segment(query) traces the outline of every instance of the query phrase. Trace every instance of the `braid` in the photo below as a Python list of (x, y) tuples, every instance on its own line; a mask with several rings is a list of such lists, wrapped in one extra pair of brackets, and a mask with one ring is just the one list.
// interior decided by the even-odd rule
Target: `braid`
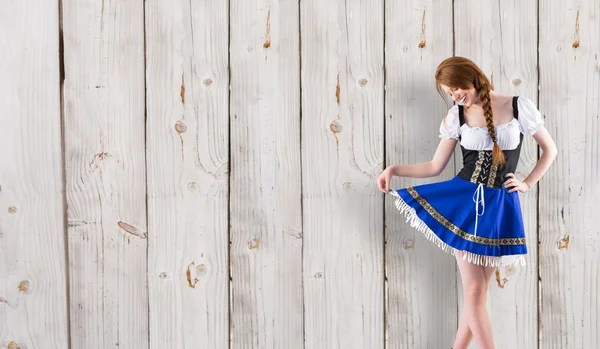
[(478, 94), (481, 101), (488, 130), (488, 133), (494, 144), (492, 154), (493, 162), (499, 167), (505, 165), (505, 160), (504, 155), (497, 142), (497, 139), (495, 129), (493, 122), (493, 114), (491, 105), (490, 92), (490, 85), (487, 81), (483, 81), (479, 83)]

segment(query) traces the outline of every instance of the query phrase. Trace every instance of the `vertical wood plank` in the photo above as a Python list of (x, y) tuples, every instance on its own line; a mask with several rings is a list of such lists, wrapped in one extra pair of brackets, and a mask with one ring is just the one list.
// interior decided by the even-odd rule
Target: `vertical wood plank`
[(148, 279), (150, 310), (150, 348), (228, 348), (228, 284), (228, 227), (227, 223), (229, 146), (228, 141), (228, 10), (226, 1), (179, 1), (147, 0), (145, 15), (146, 28), (147, 132), (148, 200)]
[(231, 262), (232, 288), (231, 309), (232, 313), (231, 342), (233, 348), (303, 348), (302, 253), (300, 127), (299, 52), (299, 4), (297, 0), (259, 0), (255, 1), (233, 0), (230, 6), (231, 39), (230, 46), (231, 68), (231, 202)]
[(306, 348), (382, 348), (384, 344), (383, 271), (383, 246), (382, 195), (377, 189), (375, 180), (381, 171), (383, 162), (383, 1), (339, 0), (326, 2), (311, 0), (305, 0), (301, 2), (302, 102), (302, 151), (304, 258), (305, 332)]
[(0, 86), (0, 328), (0, 346), (7, 348), (68, 348), (67, 286), (65, 260), (65, 237), (61, 132), (59, 59), (59, 11), (57, 2), (11, 1), (3, 3), (0, 13), (0, 75), (2, 79)]
[(600, 340), (600, 311), (599, 294), (600, 230), (597, 220), (599, 210), (600, 182), (600, 143), (597, 138), (600, 133), (599, 114), (600, 110), (600, 0), (587, 1), (540, 2), (540, 109), (550, 132), (555, 138), (559, 152), (555, 162), (540, 183), (540, 261), (541, 311), (540, 348), (595, 348)]
[(123, 1), (113, 2), (64, 0), (63, 7), (65, 80), (64, 85), (64, 119), (70, 286), (71, 339), (73, 348), (148, 348), (148, 303), (146, 281), (147, 263), (144, 126), (144, 67), (143, 4), (138, 1)]
[[(427, 0), (399, 1), (386, 1), (386, 101), (385, 105), (386, 139), (386, 165), (397, 164), (410, 164), (430, 161), (439, 143), (439, 125), (450, 107), (440, 97), (435, 88), (435, 69), (442, 60), (452, 55), (452, 1), (439, 2)], [(386, 277), (387, 281), (386, 328), (387, 344), (389, 348), (441, 348), (451, 346), (457, 326), (456, 307), (455, 263), (452, 256), (443, 252), (410, 226), (395, 207), (393, 197), (386, 197)], [(393, 188), (397, 188), (449, 179), (456, 174), (452, 161), (440, 177), (427, 179), (396, 178), (392, 183)]]
[[(494, 86), (495, 91), (502, 94), (525, 96), (535, 102), (537, 98), (537, 12), (536, 3), (513, 0), (498, 2), (483, 2), (471, 0), (455, 2), (455, 54), (473, 60), (486, 74)], [(488, 306), (496, 348), (537, 348), (537, 254), (537, 185), (525, 194), (519, 194), (523, 213), (528, 251), (526, 267), (499, 268), (492, 277), (488, 297)], [(517, 178), (524, 179), (537, 163), (537, 145), (531, 136), (525, 135), (519, 163), (516, 172)], [(459, 285), (460, 312), (463, 308), (463, 292), (459, 274), (456, 281)], [(476, 347), (473, 340), (471, 347)]]

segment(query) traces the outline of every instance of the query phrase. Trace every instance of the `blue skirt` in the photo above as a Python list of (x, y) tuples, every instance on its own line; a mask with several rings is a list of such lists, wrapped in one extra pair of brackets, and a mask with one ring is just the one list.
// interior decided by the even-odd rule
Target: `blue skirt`
[(508, 189), (493, 188), (473, 183), (455, 176), (452, 180), (388, 191), (392, 195), (397, 196), (396, 206), (400, 212), (404, 214), (410, 224), (445, 251), (463, 256), (465, 260), (478, 265), (500, 267), (519, 264), (525, 265), (525, 255), (527, 251), (524, 228), (518, 192), (508, 193)]

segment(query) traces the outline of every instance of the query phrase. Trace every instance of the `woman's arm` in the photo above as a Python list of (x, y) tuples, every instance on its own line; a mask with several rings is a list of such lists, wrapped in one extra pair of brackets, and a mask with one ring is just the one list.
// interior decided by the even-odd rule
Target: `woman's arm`
[(440, 174), (446, 166), (454, 151), (457, 141), (456, 139), (448, 139), (444, 138), (440, 142), (432, 160), (429, 162), (410, 165), (391, 165), (386, 168), (379, 177), (377, 181), (379, 190), (385, 193), (389, 190), (390, 181), (393, 176), (419, 178), (432, 177)]
[(530, 188), (538, 182), (547, 171), (557, 155), (557, 148), (555, 143), (544, 126), (543, 127), (533, 135), (533, 137), (539, 145), (542, 151), (542, 155), (541, 156), (531, 173), (523, 180)]
[(451, 139), (442, 139), (439, 144), (437, 149), (431, 161), (423, 163), (407, 165), (394, 165), (390, 166), (392, 175), (395, 176), (417, 178), (423, 178), (437, 176), (445, 169), (455, 149), (458, 140)]
[(533, 135), (533, 137), (539, 145), (543, 153), (530, 174), (522, 181), (516, 178), (514, 174), (510, 173), (506, 175), (507, 179), (504, 183), (504, 188), (512, 188), (507, 192), (511, 193), (516, 191), (523, 192), (527, 192), (531, 187), (537, 183), (546, 172), (554, 160), (557, 154), (557, 149), (555, 144), (548, 132), (543, 126), (542, 128)]

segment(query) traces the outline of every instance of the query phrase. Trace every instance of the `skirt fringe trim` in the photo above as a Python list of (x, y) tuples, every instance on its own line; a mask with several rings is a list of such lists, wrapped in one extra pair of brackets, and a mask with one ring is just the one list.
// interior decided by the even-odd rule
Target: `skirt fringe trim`
[(392, 195), (397, 196), (395, 205), (399, 212), (406, 217), (406, 222), (409, 222), (411, 226), (424, 235), (429, 240), (434, 243), (445, 252), (454, 256), (458, 254), (462, 256), (462, 259), (469, 262), (477, 265), (495, 267), (506, 267), (520, 264), (522, 267), (526, 265), (525, 255), (487, 256), (459, 250), (452, 247), (441, 240), (418, 216), (415, 209), (408, 205), (396, 192), (392, 192)]

